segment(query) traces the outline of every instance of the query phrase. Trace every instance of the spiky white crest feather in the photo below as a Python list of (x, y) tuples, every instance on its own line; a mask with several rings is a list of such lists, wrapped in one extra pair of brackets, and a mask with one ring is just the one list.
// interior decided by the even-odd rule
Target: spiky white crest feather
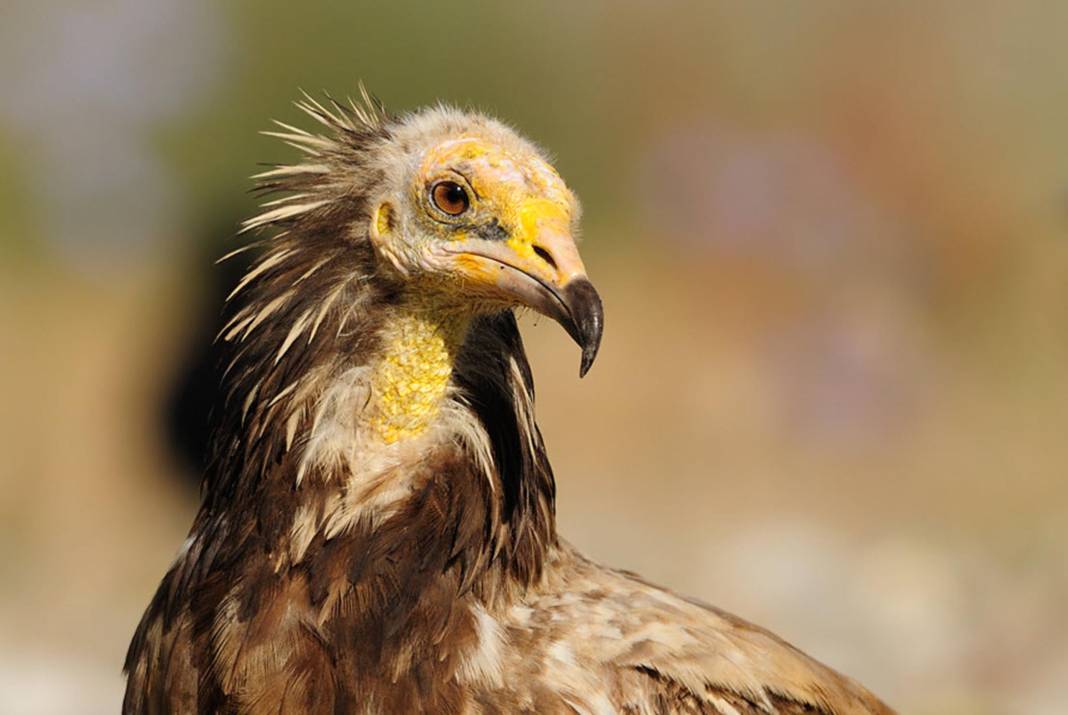
[[(332, 197), (323, 197), (320, 190), (329, 184), (329, 175), (337, 171), (345, 160), (350, 159), (352, 150), (365, 146), (369, 139), (382, 136), (389, 116), (381, 102), (360, 82), (358, 86), (359, 99), (348, 98), (344, 105), (323, 92), (329, 107), (301, 89), (303, 99), (293, 102), (296, 107), (328, 130), (325, 134), (312, 132), (279, 120), (271, 120), (283, 131), (265, 130), (262, 135), (277, 138), (306, 155), (314, 157), (315, 161), (276, 165), (251, 177), (256, 183), (254, 190), (262, 195), (287, 194), (260, 203), (264, 211), (242, 222), (239, 235), (287, 225), (299, 217), (326, 206)], [(243, 249), (238, 249), (220, 260), (236, 255)]]

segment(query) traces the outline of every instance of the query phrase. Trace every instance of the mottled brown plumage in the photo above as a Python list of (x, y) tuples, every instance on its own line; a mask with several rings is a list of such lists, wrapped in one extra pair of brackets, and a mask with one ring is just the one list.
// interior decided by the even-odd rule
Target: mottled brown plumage
[(578, 218), (574, 199), (532, 146), (492, 119), (442, 108), (393, 119), (365, 95), (363, 105), (325, 107), (309, 98), (299, 106), (328, 129), (324, 136), (282, 125), (281, 137), (309, 155), (305, 162), (261, 174), (261, 189), (285, 193), (245, 227), (266, 232), (260, 257), (235, 293), (231, 318), (219, 335), (228, 350), (202, 507), (184, 546), (141, 620), (127, 655), (125, 713), (776, 713), (890, 713), (871, 693), (754, 625), (583, 558), (556, 535), (554, 477), (533, 414), (533, 383), (512, 309), (527, 304), (560, 320), (584, 347), (584, 369), (592, 359), (600, 333), (600, 304), (566, 235)]

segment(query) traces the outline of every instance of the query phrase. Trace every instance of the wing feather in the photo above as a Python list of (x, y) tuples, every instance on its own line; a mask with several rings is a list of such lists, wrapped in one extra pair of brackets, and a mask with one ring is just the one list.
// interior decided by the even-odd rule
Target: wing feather
[[(564, 560), (572, 560), (572, 567), (560, 569), (560, 583), (531, 607), (542, 615), (543, 624), (554, 643), (563, 640), (574, 656), (571, 661), (585, 668), (592, 660), (617, 675), (618, 685), (614, 698), (622, 712), (646, 715), (669, 712), (733, 715), (763, 714), (884, 715), (894, 712), (855, 681), (814, 660), (770, 632), (723, 611), (650, 584), (634, 574), (605, 568), (589, 561), (566, 546)], [(566, 664), (555, 665), (562, 681), (567, 681)]]

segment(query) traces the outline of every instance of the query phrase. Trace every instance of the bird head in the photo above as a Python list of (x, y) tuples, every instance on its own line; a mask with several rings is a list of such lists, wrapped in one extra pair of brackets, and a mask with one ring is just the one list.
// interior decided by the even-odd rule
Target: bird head
[(601, 299), (588, 279), (574, 239), (579, 216), (578, 202), (556, 171), (535, 148), (506, 127), (482, 116), (437, 109), (409, 117), (395, 125), (390, 132), (390, 151), (382, 152), (379, 166), (383, 179), (369, 195), (367, 234), (383, 267), (415, 286), (428, 299), (449, 307), (474, 313), (521, 307), (532, 309), (559, 322), (582, 349), (581, 376), (586, 373), (596, 356), (604, 324)]
[[(266, 132), (305, 152), (306, 161), (277, 166), (256, 176), (260, 192), (289, 194), (266, 203), (264, 212), (245, 222), (242, 232), (275, 229), (271, 249), (247, 278), (283, 282), (291, 275), (304, 280), (304, 270), (333, 275), (337, 286), (368, 270), (397, 291), (435, 309), (469, 317), (525, 306), (558, 321), (582, 349), (580, 375), (586, 374), (596, 355), (604, 327), (601, 298), (588, 279), (575, 240), (580, 210), (577, 199), (538, 149), (507, 126), (484, 115), (438, 106), (399, 117), (391, 116), (363, 90), (363, 102), (344, 106), (329, 99), (330, 108), (307, 95), (296, 105), (330, 131), (317, 134), (276, 121), (282, 130)], [(295, 283), (274, 288), (284, 294), (297, 293)], [(300, 292), (307, 300), (315, 300), (304, 281)], [(325, 257), (322, 261), (309, 255), (316, 245)], [(374, 256), (369, 267), (363, 259), (365, 248)], [(332, 281), (319, 281), (325, 292)], [(249, 312), (236, 319), (236, 330)], [(309, 268), (300, 268), (304, 260), (313, 261)], [(263, 294), (268, 306), (273, 295)]]

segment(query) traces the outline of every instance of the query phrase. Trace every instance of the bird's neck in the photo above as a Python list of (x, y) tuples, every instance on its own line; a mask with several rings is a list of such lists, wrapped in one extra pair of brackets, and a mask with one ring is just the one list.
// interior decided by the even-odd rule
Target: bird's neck
[(421, 303), (407, 303), (398, 307), (381, 332), (382, 342), (380, 354), (371, 366), (369, 383), (371, 395), (365, 418), (370, 432), (387, 444), (418, 436), (432, 424), (447, 396), (457, 354), (465, 338), (470, 322), (469, 317), (458, 311)]
[[(250, 535), (266, 542), (278, 561), (275, 568), (327, 559), (329, 550), (342, 545), (354, 554), (378, 554), (384, 560), (365, 564), (361, 579), (373, 581), (401, 564), (469, 587), (484, 578), (525, 585), (539, 580), (547, 550), (555, 543), (554, 480), (534, 418), (532, 381), (515, 318), (510, 311), (476, 316), (435, 303), (418, 302), (390, 283), (323, 285), (322, 294), (304, 301), (276, 302), (310, 268), (297, 262), (286, 272), (269, 278), (280, 283), (259, 289), (235, 318), (238, 326), (259, 319), (252, 330), (234, 337), (206, 488), (202, 531), (225, 543), (239, 561), (261, 547)], [(429, 551), (442, 558), (428, 572)], [(226, 525), (232, 535), (215, 534)]]

